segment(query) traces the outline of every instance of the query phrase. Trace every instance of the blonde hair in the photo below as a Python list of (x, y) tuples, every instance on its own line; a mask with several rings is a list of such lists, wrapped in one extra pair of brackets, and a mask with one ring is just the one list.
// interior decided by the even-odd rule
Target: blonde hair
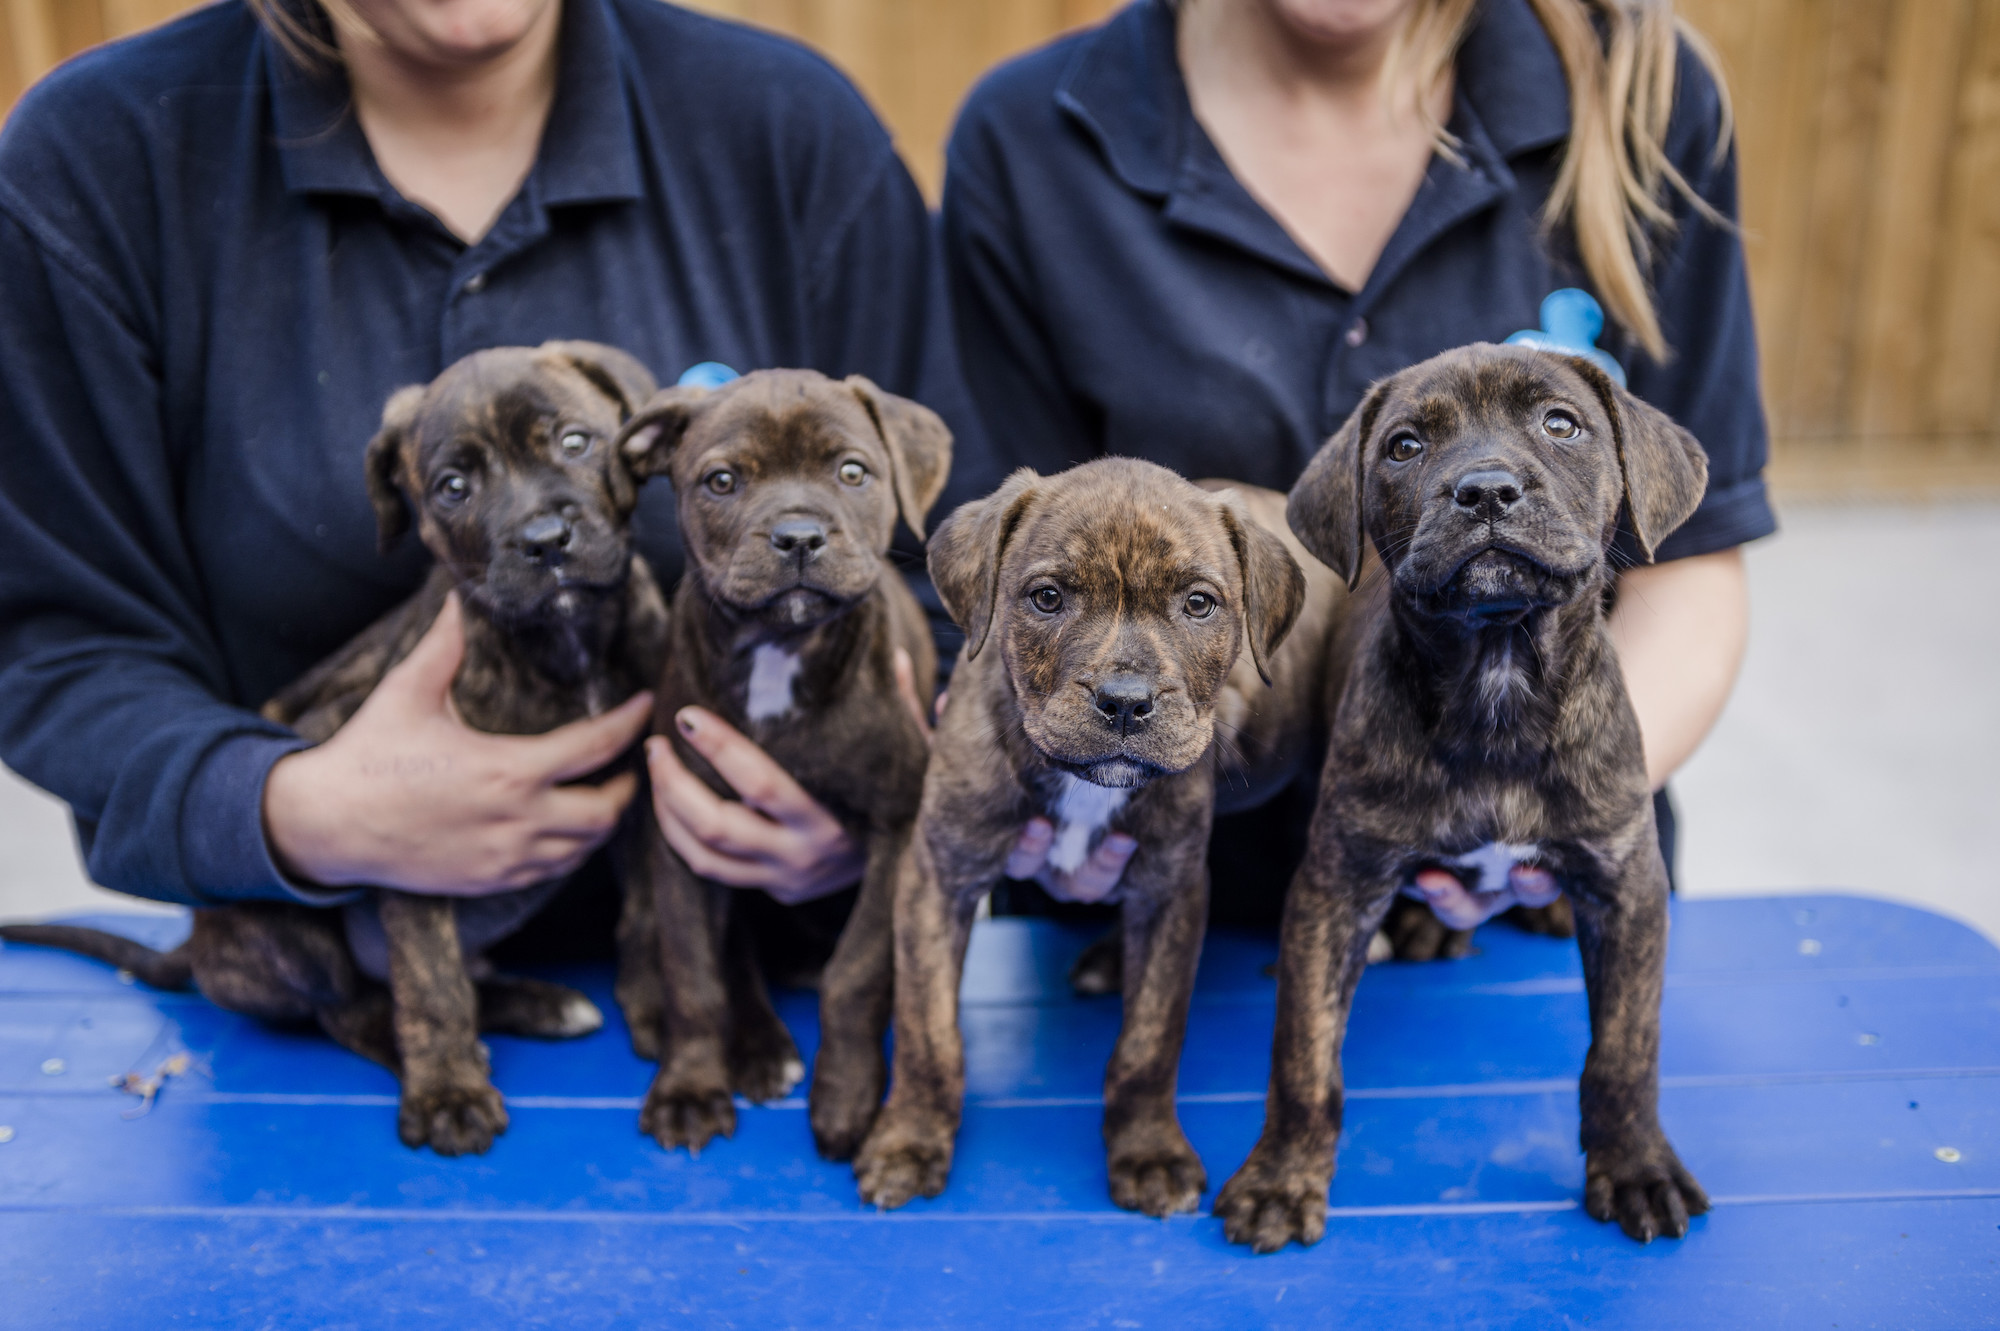
[(249, 8), (281, 50), (302, 68), (310, 72), (340, 67), (344, 60), (333, 35), (337, 25), (354, 31), (369, 32), (368, 26), (346, 0), (244, 0)]
[[(1611, 317), (1656, 361), (1668, 355), (1648, 279), (1657, 239), (1675, 227), (1665, 194), (1670, 187), (1712, 223), (1733, 226), (1694, 191), (1666, 154), (1665, 142), (1674, 101), (1678, 41), (1684, 40), (1714, 79), (1721, 111), (1715, 155), (1721, 161), (1731, 142), (1733, 115), (1719, 60), (1707, 41), (1674, 14), (1671, 0), (1528, 0), (1561, 60), (1571, 96), (1571, 129), (1558, 175), (1543, 211), (1545, 227), (1569, 226), (1586, 272)], [(1480, 0), (1419, 0), (1390, 57), (1390, 87), (1406, 72), (1421, 95), (1435, 89), (1448, 77)], [(1429, 114), (1430, 97), (1419, 95), (1418, 104), (1441, 151), (1456, 156), (1454, 139)]]

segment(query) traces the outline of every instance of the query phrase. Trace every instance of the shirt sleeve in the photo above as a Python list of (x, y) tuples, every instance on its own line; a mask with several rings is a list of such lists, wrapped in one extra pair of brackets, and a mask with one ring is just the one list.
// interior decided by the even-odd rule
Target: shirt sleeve
[(70, 804), (91, 878), (106, 887), (157, 900), (197, 904), (252, 898), (338, 899), (288, 885), (266, 848), (261, 816), (264, 776), (277, 759), (304, 745), (292, 732), (226, 702), (228, 673), (202, 610), (201, 582), (179, 527), (180, 459), (164, 434), (158, 361), (143, 309), (64, 239), (62, 232), (0, 180), (0, 271), (8, 274), (0, 320), (0, 443), (7, 457), (0, 475), (0, 690), (0, 755), (11, 768)]
[(1694, 192), (1726, 223), (1712, 221), (1676, 191), (1670, 190), (1676, 225), (1663, 241), (1654, 269), (1657, 309), (1671, 353), (1662, 364), (1638, 352), (1628, 358), (1630, 387), (1637, 395), (1668, 413), (1702, 443), (1709, 460), (1708, 490), (1695, 513), (1660, 545), (1656, 557), (1662, 561), (1721, 551), (1773, 533), (1777, 527), (1763, 475), (1768, 453), (1768, 433), (1759, 384), (1758, 346), (1738, 217), (1737, 165), (1733, 141), (1716, 152), (1722, 113), (1716, 85), (1697, 57), (1684, 44), (1680, 52), (1676, 111), (1667, 142), (1668, 155)]
[(975, 106), (953, 135), (942, 207), (943, 241), (958, 340), (973, 400), (987, 431), (999, 478), (1023, 465), (1047, 475), (1102, 455), (1102, 429), (1069, 385), (1053, 342), (1045, 328), (1027, 241), (999, 171), (988, 127)]

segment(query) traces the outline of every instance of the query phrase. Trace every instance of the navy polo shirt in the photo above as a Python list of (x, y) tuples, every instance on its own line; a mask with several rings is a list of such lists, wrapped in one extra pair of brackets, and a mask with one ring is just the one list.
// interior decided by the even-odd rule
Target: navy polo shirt
[[(982, 453), (954, 362), (931, 218), (883, 129), (851, 86), (826, 63), (787, 41), (647, 0), (564, 0), (556, 100), (531, 174), (485, 238), (468, 247), (387, 183), (351, 113), (343, 75), (306, 76), (285, 59), (239, 0), (228, 0), (66, 64), (19, 103), (0, 138), (0, 620), (0, 757), (72, 806), (93, 878), (123, 891), (189, 903), (287, 894), (263, 841), (260, 798), (268, 767), (300, 742), (252, 709), (417, 587), (429, 558), (413, 539), (383, 558), (363, 485), (362, 453), (388, 394), (481, 347), (583, 337), (625, 347), (668, 383), (697, 361), (857, 372), (939, 409), (962, 441), (957, 498), (979, 491)], [(644, 491), (637, 544), (669, 581), (681, 567), (669, 489)]]
[[(1137, 0), (1108, 21), (997, 68), (970, 95), (950, 140), (943, 212), (946, 256), (966, 377), (999, 462), (1049, 473), (1106, 453), (1145, 457), (1193, 477), (1224, 477), (1285, 491), (1376, 380), (1452, 347), (1538, 327), (1541, 300), (1560, 287), (1590, 287), (1570, 238), (1540, 224), (1568, 133), (1569, 105), (1561, 62), (1526, 0), (1484, 0), (1457, 58), (1450, 129), (1459, 160), (1435, 154), (1412, 203), (1360, 291), (1336, 284), (1236, 179), (1193, 113), (1176, 55), (1174, 11), (1164, 0)], [(1775, 530), (1762, 474), (1768, 448), (1744, 255), (1736, 232), (1708, 221), (1676, 193), (1668, 199), (1677, 226), (1660, 240), (1652, 276), (1670, 357), (1661, 364), (1615, 333), (1601, 342), (1624, 366), (1631, 389), (1690, 429), (1709, 453), (1709, 488), (1697, 512), (1658, 549), (1662, 560), (1727, 549)], [(1216, 917), (1239, 922), (1274, 920), (1310, 815), (1313, 783), (1302, 782), (1261, 811), (1218, 821), (1211, 853)], [(1689, 185), (1724, 218), (1738, 211), (1733, 146), (1716, 154), (1721, 103), (1704, 66), (1683, 46), (1666, 152)], [(1655, 802), (1670, 866), (1673, 814), (1664, 796)]]
[[(1049, 472), (1107, 453), (1145, 457), (1193, 477), (1224, 477), (1287, 491), (1317, 448), (1359, 403), (1369, 383), (1452, 347), (1538, 327), (1540, 301), (1556, 288), (1590, 286), (1571, 243), (1539, 223), (1568, 131), (1569, 107), (1562, 65), (1526, 0), (1485, 0), (1458, 56), (1450, 129), (1462, 160), (1433, 156), (1418, 192), (1361, 291), (1339, 287), (1236, 179), (1194, 115), (1176, 56), (1174, 11), (1163, 0), (1138, 0), (1110, 20), (996, 69), (970, 95), (950, 141), (943, 211), (946, 252), (966, 373), (993, 447), (1007, 463)], [(1697, 513), (1659, 548), (1662, 560), (1726, 549), (1775, 528), (1761, 474), (1768, 451), (1746, 274), (1740, 239), (1672, 195), (1677, 229), (1661, 243), (1654, 275), (1659, 316), (1674, 354), (1662, 365), (1616, 335), (1604, 343), (1626, 368), (1631, 389), (1692, 431), (1709, 453), (1710, 487)], [(1699, 61), (1683, 48), (1667, 153), (1692, 188), (1725, 218), (1737, 207), (1734, 151), (1717, 158), (1718, 92)]]

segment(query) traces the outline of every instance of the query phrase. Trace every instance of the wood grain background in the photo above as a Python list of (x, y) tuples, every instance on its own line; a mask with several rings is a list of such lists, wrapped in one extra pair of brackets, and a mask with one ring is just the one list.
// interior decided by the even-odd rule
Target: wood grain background
[[(1746, 233), (1763, 345), (1765, 390), (1777, 441), (1773, 479), (1789, 495), (2000, 494), (2000, 0), (1681, 0), (1682, 10), (1721, 50), (1738, 106)], [(699, 0), (696, 6), (794, 34), (819, 48), (855, 78), (892, 128), (913, 171), (935, 198), (944, 136), (965, 89), (991, 63), (1111, 11), (1115, 0)], [(100, 41), (137, 30), (189, 7), (184, 0), (0, 0), (0, 108), (62, 57)]]

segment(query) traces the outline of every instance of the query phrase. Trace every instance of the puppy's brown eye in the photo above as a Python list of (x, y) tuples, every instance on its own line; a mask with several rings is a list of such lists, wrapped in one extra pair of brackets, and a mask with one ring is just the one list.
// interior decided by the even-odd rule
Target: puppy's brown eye
[(433, 493), (440, 503), (449, 506), (455, 506), (462, 503), (469, 497), (470, 487), (468, 479), (461, 473), (454, 471), (446, 471), (433, 482)]
[(733, 492), (737, 485), (737, 476), (727, 469), (718, 469), (706, 475), (702, 482), (707, 489), (716, 495), (725, 495)]
[(1192, 619), (1206, 619), (1212, 614), (1217, 603), (1216, 598), (1207, 593), (1198, 591), (1189, 594), (1185, 602), (1185, 611)]
[(838, 469), (837, 475), (842, 482), (849, 486), (859, 486), (869, 477), (868, 469), (862, 464), (855, 461), (849, 461), (842, 464)]
[(560, 436), (559, 446), (564, 456), (571, 459), (580, 458), (589, 452), (591, 445), (591, 438), (587, 433), (580, 431), (567, 431)]
[(1544, 419), (1543, 426), (1546, 433), (1557, 440), (1567, 440), (1575, 438), (1580, 432), (1580, 427), (1574, 418), (1565, 412), (1550, 412)]
[(1040, 612), (1046, 614), (1054, 614), (1063, 607), (1063, 596), (1059, 589), (1051, 586), (1043, 586), (1031, 592), (1029, 598), (1032, 605)]
[(1387, 451), (1390, 459), (1397, 462), (1406, 462), (1419, 455), (1423, 449), (1423, 445), (1413, 434), (1401, 433), (1390, 440)]

